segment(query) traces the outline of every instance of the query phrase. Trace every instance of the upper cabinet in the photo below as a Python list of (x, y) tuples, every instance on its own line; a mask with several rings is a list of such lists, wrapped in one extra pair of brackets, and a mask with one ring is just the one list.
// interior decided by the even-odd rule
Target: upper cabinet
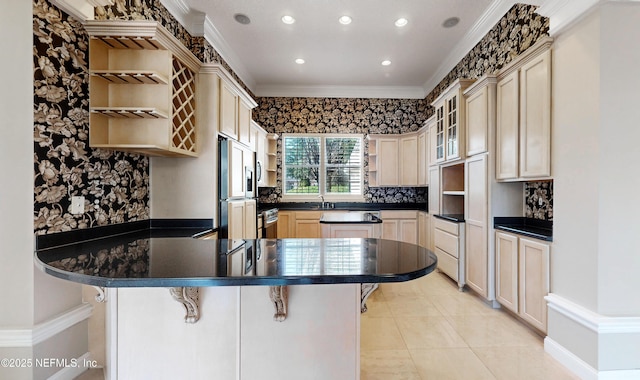
[(373, 187), (396, 186), (425, 186), (428, 181), (427, 173), (428, 159), (428, 133), (426, 125), (418, 131), (404, 134), (368, 135), (369, 167), (369, 185)]
[(551, 38), (543, 38), (514, 61), (499, 72), (497, 86), (496, 153), (496, 180), (518, 180), (545, 179), (551, 177)]
[(458, 79), (449, 86), (432, 104), (435, 109), (435, 137), (433, 141), (435, 145), (430, 148), (435, 150), (435, 161), (439, 163), (447, 161), (452, 161), (464, 158), (466, 151), (464, 146), (465, 140), (465, 103), (463, 99), (463, 91), (472, 84), (475, 80), (467, 79)]
[(468, 157), (478, 154), (490, 151), (489, 143), (492, 135), (492, 129), (495, 124), (495, 111), (496, 88), (497, 79), (495, 75), (486, 75), (479, 79), (464, 92), (466, 111), (465, 119), (466, 133), (466, 153)]
[(258, 104), (240, 89), (240, 86), (229, 78), (222, 78), (220, 82), (220, 103), (219, 132), (227, 137), (238, 141), (254, 150), (256, 146), (255, 135), (252, 135), (251, 122), (251, 110)]
[(200, 64), (199, 60), (156, 21), (87, 21), (85, 27), (90, 37), (90, 127), (89, 138), (91, 147), (134, 152), (154, 156), (197, 156), (196, 125), (196, 86)]

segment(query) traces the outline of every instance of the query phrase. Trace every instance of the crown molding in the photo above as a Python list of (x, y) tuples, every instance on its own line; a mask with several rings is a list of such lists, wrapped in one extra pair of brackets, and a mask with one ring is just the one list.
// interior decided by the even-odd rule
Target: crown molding
[(51, 0), (52, 4), (66, 13), (75, 18), (82, 23), (86, 22), (88, 20), (94, 20), (94, 4), (91, 4), (95, 1), (87, 0)]
[(549, 18), (549, 34), (552, 36), (559, 34), (580, 19), (598, 4), (603, 2), (600, 0), (543, 0), (541, 5), (535, 12), (545, 17)]
[(425, 94), (424, 89), (420, 86), (328, 86), (257, 86), (254, 91), (255, 95), (261, 97), (312, 97), (335, 98), (378, 98), (401, 99), (425, 99)]
[[(430, 93), (438, 84), (473, 48), (499, 21), (514, 5), (520, 2), (516, 0), (495, 0), (491, 4), (460, 41), (451, 51), (451, 53), (445, 58), (436, 71), (423, 85), (425, 94)], [(537, 1), (527, 1), (527, 3), (534, 3)]]

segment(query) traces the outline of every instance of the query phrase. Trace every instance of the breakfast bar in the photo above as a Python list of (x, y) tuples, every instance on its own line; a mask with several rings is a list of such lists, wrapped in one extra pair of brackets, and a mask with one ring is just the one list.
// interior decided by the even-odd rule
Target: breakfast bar
[(250, 379), (325, 379), (330, 378), (359, 379), (359, 347), (361, 284), (406, 281), (424, 276), (435, 269), (437, 260), (431, 251), (413, 244), (373, 238), (227, 240), (223, 239), (202, 239), (139, 231), (131, 233), (39, 250), (35, 253), (37, 266), (52, 276), (96, 287), (107, 302), (107, 350), (114, 353), (109, 358), (107, 372), (116, 373), (116, 378), (202, 378), (206, 377)]

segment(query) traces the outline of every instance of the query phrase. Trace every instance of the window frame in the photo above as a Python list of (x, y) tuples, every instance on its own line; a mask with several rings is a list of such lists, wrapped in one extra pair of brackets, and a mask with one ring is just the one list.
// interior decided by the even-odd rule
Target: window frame
[[(327, 138), (358, 138), (360, 141), (360, 161), (364, 164), (364, 134), (345, 134), (323, 133), (282, 133), (281, 186), (281, 197), (283, 201), (289, 201), (298, 202), (311, 201), (316, 202), (320, 201), (320, 196), (324, 196), (324, 200), (334, 202), (339, 201), (360, 202), (364, 202), (364, 179), (365, 171), (363, 166), (360, 167), (360, 194), (334, 193), (326, 193), (326, 176), (327, 172), (325, 147)], [(320, 155), (319, 178), (318, 184), (319, 190), (319, 194), (287, 194), (285, 190), (286, 184), (286, 163), (285, 165), (286, 147), (285, 140), (287, 137), (292, 138), (320, 138)]]

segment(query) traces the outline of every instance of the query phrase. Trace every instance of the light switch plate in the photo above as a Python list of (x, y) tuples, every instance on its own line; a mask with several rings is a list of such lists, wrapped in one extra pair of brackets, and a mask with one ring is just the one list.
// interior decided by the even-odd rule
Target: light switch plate
[(74, 214), (80, 214), (84, 213), (84, 196), (72, 196), (71, 199), (71, 213)]

